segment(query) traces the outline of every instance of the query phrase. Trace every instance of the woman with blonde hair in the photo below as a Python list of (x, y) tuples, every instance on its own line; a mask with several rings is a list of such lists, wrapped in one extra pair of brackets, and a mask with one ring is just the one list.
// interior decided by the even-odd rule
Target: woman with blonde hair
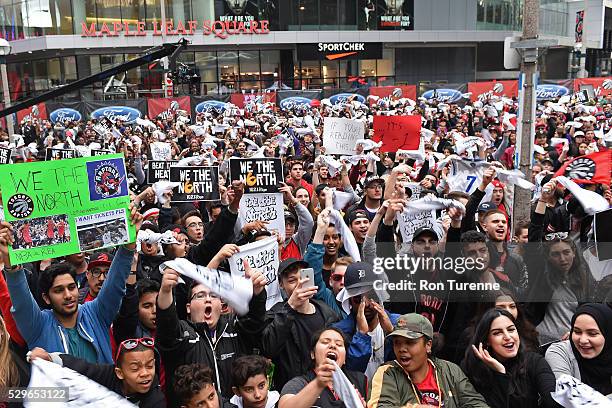
[(27, 381), (24, 385), (22, 381), (24, 373), (19, 372), (16, 362), (16, 357), (10, 348), (10, 337), (5, 325), (4, 320), (0, 315), (0, 395), (4, 394), (5, 389), (11, 387), (17, 387), (27, 385)]

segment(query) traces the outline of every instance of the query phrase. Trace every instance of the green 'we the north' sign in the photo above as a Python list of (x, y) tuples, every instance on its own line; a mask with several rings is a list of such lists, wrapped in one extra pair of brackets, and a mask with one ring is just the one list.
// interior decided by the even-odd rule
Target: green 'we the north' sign
[(17, 264), (51, 258), (134, 242), (136, 233), (129, 221), (129, 207), (130, 201), (125, 163), (122, 154), (109, 154), (100, 156), (40, 162), (1, 165), (0, 183), (5, 218), (13, 227), (14, 244), (9, 250), (11, 263)]

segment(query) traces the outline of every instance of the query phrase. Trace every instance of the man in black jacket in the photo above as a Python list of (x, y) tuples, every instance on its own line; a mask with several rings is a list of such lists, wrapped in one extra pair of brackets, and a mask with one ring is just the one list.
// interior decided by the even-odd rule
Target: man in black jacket
[(119, 346), (115, 365), (91, 363), (68, 354), (54, 353), (49, 354), (43, 348), (34, 348), (29, 355), (29, 359), (41, 358), (71, 369), (81, 374), (121, 396), (125, 397), (131, 402), (142, 408), (160, 408), (166, 406), (164, 395), (161, 390), (156, 372), (157, 366), (155, 359), (154, 343), (152, 338), (125, 339)]
[(288, 297), (288, 301), (276, 304), (266, 313), (266, 324), (262, 336), (262, 349), (265, 356), (271, 358), (275, 366), (274, 389), (280, 389), (293, 377), (305, 374), (311, 364), (310, 343), (312, 335), (321, 328), (328, 326), (339, 320), (339, 315), (323, 302), (312, 299), (317, 293), (317, 286), (307, 287), (303, 286), (309, 279), (301, 279), (300, 270), (309, 266), (305, 261), (290, 258), (280, 263), (278, 272), (279, 284)]
[[(266, 293), (264, 289), (266, 278), (259, 272), (254, 272), (248, 267), (247, 271), (253, 283), (253, 296), (249, 304), (249, 311), (247, 315), (238, 318), (234, 313), (221, 315), (222, 303), (220, 298), (203, 285), (194, 282), (189, 291), (189, 302), (187, 306), (188, 320), (179, 320), (174, 301), (173, 288), (178, 284), (179, 274), (171, 269), (166, 269), (163, 275), (161, 287), (158, 297), (156, 318), (157, 328), (156, 336), (157, 346), (161, 353), (166, 375), (166, 384), (172, 384), (174, 374), (177, 367), (185, 364), (202, 363), (211, 368), (215, 375), (215, 384), (223, 396), (228, 397), (232, 396), (231, 369), (232, 361), (241, 355), (254, 354), (254, 349), (258, 348), (259, 336), (264, 323)], [(177, 400), (173, 394), (171, 387), (167, 387), (169, 406), (177, 406)]]

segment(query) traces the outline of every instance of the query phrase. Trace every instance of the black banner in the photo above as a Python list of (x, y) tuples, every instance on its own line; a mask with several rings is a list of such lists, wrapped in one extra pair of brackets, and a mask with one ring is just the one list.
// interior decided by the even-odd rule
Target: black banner
[(91, 152), (91, 156), (99, 156), (109, 154), (113, 153), (109, 150), (101, 149), (92, 149)]
[(248, 159), (232, 158), (230, 161), (230, 177), (231, 181), (242, 181), (245, 186), (245, 194), (252, 193), (278, 193), (279, 185), (283, 180), (283, 170), (281, 158), (258, 158)]
[(0, 147), (0, 164), (8, 164), (10, 161), (11, 153), (11, 149), (2, 147)]
[(211, 167), (205, 166), (184, 166), (179, 167), (175, 166), (170, 168), (170, 181), (181, 183), (178, 187), (173, 190), (172, 202), (212, 201), (220, 200), (219, 185), (218, 186), (219, 174), (219, 168), (216, 166)]
[(178, 162), (175, 160), (170, 160), (166, 161), (148, 161), (147, 178), (147, 184), (152, 184), (158, 181), (164, 180), (167, 181), (170, 179), (170, 166)]
[(69, 149), (47, 148), (46, 151), (45, 161), (56, 160), (67, 159), (71, 159), (76, 157), (76, 153), (74, 149)]
[(320, 42), (316, 43), (297, 44), (297, 57), (299, 61), (312, 60), (327, 60), (331, 61), (338, 60), (380, 59), (382, 59), (382, 43), (354, 42)]

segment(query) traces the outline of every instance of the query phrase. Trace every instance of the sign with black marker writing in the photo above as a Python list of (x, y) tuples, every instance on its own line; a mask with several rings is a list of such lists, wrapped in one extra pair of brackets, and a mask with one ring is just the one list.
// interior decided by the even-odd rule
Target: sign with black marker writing
[(355, 154), (356, 140), (364, 138), (364, 123), (360, 121), (345, 118), (325, 117), (324, 121), (323, 140), (323, 144), (326, 154), (334, 154), (351, 155)]
[(45, 161), (57, 160), (68, 159), (72, 159), (76, 157), (75, 150), (71, 149), (48, 148), (47, 147), (46, 152)]
[(10, 161), (11, 153), (11, 149), (3, 147), (0, 147), (0, 164), (8, 164)]
[(218, 186), (219, 174), (219, 168), (215, 166), (173, 166), (170, 169), (170, 182), (180, 182), (180, 185), (174, 189), (174, 193), (171, 202), (213, 201), (220, 200), (219, 185)]
[(230, 177), (231, 181), (243, 181), (245, 188), (245, 194), (260, 193), (278, 193), (279, 184), (283, 181), (283, 170), (281, 158), (262, 158), (252, 159), (230, 158)]

